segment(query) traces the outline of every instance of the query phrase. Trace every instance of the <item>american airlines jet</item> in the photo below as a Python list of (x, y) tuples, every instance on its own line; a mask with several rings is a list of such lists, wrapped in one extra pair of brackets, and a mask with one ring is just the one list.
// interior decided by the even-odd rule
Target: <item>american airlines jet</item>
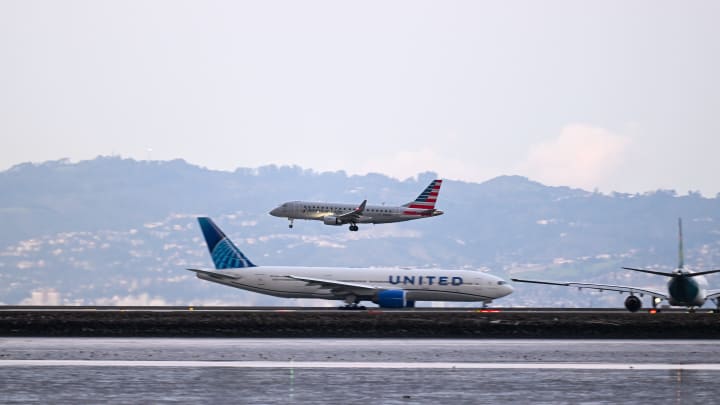
[(416, 199), (401, 206), (366, 206), (367, 200), (365, 200), (358, 206), (350, 204), (319, 202), (298, 201), (286, 202), (269, 212), (272, 216), (288, 218), (290, 222), (289, 228), (293, 228), (294, 219), (313, 220), (322, 220), (324, 224), (337, 226), (350, 223), (349, 231), (358, 231), (357, 223), (364, 223), (379, 224), (406, 221), (442, 215), (443, 211), (435, 209), (435, 204), (437, 200), (442, 182), (438, 179), (431, 182), (426, 188)]
[(720, 312), (720, 290), (716, 289), (712, 290), (707, 289), (708, 283), (704, 276), (709, 274), (718, 273), (720, 269), (695, 272), (688, 270), (684, 265), (682, 226), (681, 219), (678, 219), (679, 238), (678, 259), (678, 266), (673, 272), (662, 272), (657, 270), (623, 267), (626, 270), (647, 273), (668, 278), (667, 287), (667, 292), (637, 287), (577, 282), (542, 281), (538, 280), (511, 279), (515, 282), (520, 282), (575, 287), (580, 289), (587, 288), (601, 291), (613, 291), (629, 294), (624, 303), (627, 310), (635, 312), (641, 309), (642, 305), (640, 298), (646, 295), (652, 297), (653, 311), (657, 311), (657, 305), (663, 300), (667, 300), (671, 306), (681, 306), (688, 307), (691, 313), (697, 307), (704, 305), (707, 300), (711, 300), (716, 306), (715, 312)]
[(371, 301), (381, 307), (390, 308), (414, 307), (416, 301), (449, 301), (489, 303), (493, 300), (511, 294), (513, 289), (507, 282), (495, 276), (476, 271), (460, 270), (430, 269), (405, 270), (393, 268), (372, 268), (257, 266), (244, 255), (210, 218), (202, 217), (198, 220), (216, 270), (190, 269), (201, 279), (250, 291), (278, 297), (323, 299), (344, 301), (347, 309), (363, 309), (357, 304), (363, 301)]

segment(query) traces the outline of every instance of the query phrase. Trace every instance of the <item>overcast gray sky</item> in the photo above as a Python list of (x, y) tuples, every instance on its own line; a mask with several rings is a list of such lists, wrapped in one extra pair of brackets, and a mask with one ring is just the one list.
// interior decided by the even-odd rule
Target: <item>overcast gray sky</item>
[(665, 188), (700, 191), (711, 197), (720, 191), (720, 80), (720, 1), (351, 1), (62, 1), (0, 0), (0, 171), (22, 162), (69, 158), (74, 161), (112, 154), (140, 159), (183, 159), (209, 168), (227, 170), (271, 164), (295, 164), (320, 171), (344, 170), (350, 173), (380, 172), (403, 179), (424, 171), (435, 171), (445, 178), (480, 182), (502, 174), (520, 174), (545, 183), (611, 191), (639, 192)]

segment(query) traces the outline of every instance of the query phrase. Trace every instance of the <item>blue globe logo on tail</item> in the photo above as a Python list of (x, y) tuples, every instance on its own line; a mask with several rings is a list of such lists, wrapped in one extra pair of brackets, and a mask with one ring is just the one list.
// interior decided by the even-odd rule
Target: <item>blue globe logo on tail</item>
[(231, 269), (252, 267), (256, 267), (232, 242), (217, 226), (210, 218), (204, 217), (199, 217), (198, 221), (202, 231), (211, 256), (217, 270), (226, 269)]

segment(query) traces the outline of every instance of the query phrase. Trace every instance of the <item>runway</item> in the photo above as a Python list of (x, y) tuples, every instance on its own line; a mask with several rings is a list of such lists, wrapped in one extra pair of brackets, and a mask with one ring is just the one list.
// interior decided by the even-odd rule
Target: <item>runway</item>
[(328, 308), (252, 307), (1, 307), (0, 311), (0, 336), (89, 337), (218, 337), (333, 338), (614, 338), (653, 338), (720, 339), (720, 315), (706, 311), (693, 313), (671, 310), (655, 313), (642, 312), (630, 313), (622, 309), (578, 309), (564, 310), (541, 308), (446, 308), (341, 310)]
[(712, 403), (719, 394), (716, 382), (720, 372), (720, 347), (715, 340), (656, 340), (436, 339), (293, 339), (75, 338), (0, 338), (0, 388), (4, 403), (169, 403), (259, 403), (268, 404), (311, 403), (323, 404), (376, 402), (384, 404), (497, 403), (527, 404)]

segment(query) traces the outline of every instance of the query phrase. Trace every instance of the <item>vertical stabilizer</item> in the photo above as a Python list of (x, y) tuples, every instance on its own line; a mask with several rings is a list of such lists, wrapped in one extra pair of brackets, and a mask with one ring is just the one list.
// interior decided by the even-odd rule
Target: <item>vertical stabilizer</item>
[(415, 200), (404, 205), (404, 207), (412, 208), (429, 209), (434, 209), (439, 193), (442, 183), (442, 179), (436, 179), (431, 182), (425, 189)]
[(682, 226), (682, 222), (681, 218), (678, 218), (679, 235), (678, 233), (679, 240), (678, 263), (678, 269), (683, 269), (684, 267), (684, 252), (683, 241)]
[(210, 218), (204, 217), (199, 217), (198, 221), (202, 231), (209, 251), (216, 268), (217, 269), (228, 269), (252, 267), (256, 267), (232, 242), (214, 222)]

